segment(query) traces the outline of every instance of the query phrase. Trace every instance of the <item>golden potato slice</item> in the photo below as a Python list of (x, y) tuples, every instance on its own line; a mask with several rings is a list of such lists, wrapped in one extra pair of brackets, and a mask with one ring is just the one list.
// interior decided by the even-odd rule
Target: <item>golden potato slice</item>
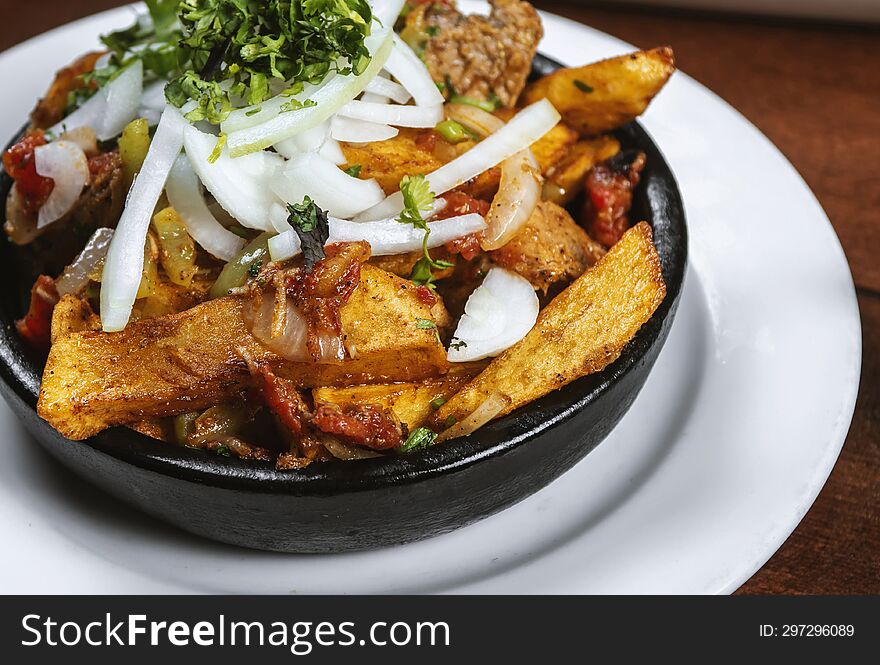
[(361, 383), (415, 381), (442, 375), (448, 368), (445, 349), (439, 341), (436, 328), (419, 324), (432, 318), (431, 308), (420, 300), (411, 283), (368, 265), (362, 266), (360, 284), (340, 311), (343, 336), (354, 357), (340, 364), (297, 363), (286, 361), (264, 348), (249, 332), (243, 320), (244, 297), (229, 297), (213, 300), (178, 314), (136, 321), (120, 333), (80, 332), (59, 339), (50, 351), (38, 402), (38, 414), (69, 439), (84, 439), (110, 426), (202, 409), (238, 397), (240, 391), (251, 386), (250, 374), (242, 355), (249, 354), (256, 362), (270, 364), (278, 375), (295, 381), (299, 387)]
[(341, 143), (341, 147), (346, 158), (348, 166), (360, 165), (359, 177), (363, 179), (375, 178), (384, 191), (388, 194), (398, 191), (400, 183), (404, 175), (427, 174), (442, 166), (444, 162), (439, 159), (430, 148), (420, 145), (416, 140), (425, 131), (402, 128), (397, 136), (389, 140), (364, 144)]
[(588, 173), (594, 166), (616, 155), (620, 150), (620, 143), (614, 138), (608, 135), (604, 135), (593, 139), (586, 139), (575, 144), (560, 161), (553, 166), (545, 173), (546, 179), (544, 185), (543, 195), (545, 199), (563, 205), (570, 203), (584, 188)]
[[(345, 143), (341, 145), (349, 166), (360, 165), (359, 177), (366, 179), (374, 177), (386, 193), (398, 192), (400, 180), (406, 175), (430, 173), (476, 145), (475, 141), (467, 141), (454, 146), (445, 142), (443, 138), (433, 136), (437, 147), (431, 148), (431, 141), (419, 142), (417, 138), (427, 136), (428, 132), (403, 128), (398, 136), (385, 141), (361, 145)], [(578, 140), (578, 132), (560, 122), (553, 129), (532, 145), (532, 151), (543, 174), (562, 161)], [(501, 168), (495, 167), (484, 172), (460, 188), (475, 198), (491, 198), (498, 189)], [(512, 114), (500, 114), (507, 120)]]
[(69, 293), (62, 297), (53, 310), (51, 326), (51, 341), (54, 345), (56, 341), (73, 333), (85, 331), (93, 331), (100, 330), (101, 326), (100, 319), (93, 310), (88, 301)]
[(427, 380), (417, 383), (405, 383), (370, 385), (361, 385), (337, 388), (331, 387), (315, 388), (312, 393), (316, 408), (327, 403), (341, 407), (365, 405), (377, 406), (393, 411), (397, 418), (412, 431), (423, 425), (434, 411), (485, 367), (485, 362), (452, 364), (448, 374), (441, 378)]
[(662, 88), (675, 70), (674, 55), (671, 48), (662, 47), (609, 59), (581, 67), (561, 69), (529, 85), (524, 94), (524, 103), (529, 104), (544, 98), (548, 98), (560, 112), (565, 122), (585, 135), (592, 136), (613, 130), (626, 124), (643, 113), (652, 99)]
[(589, 237), (585, 230), (577, 224), (566, 210), (555, 203), (541, 201), (523, 229), (509, 242), (499, 249), (489, 252), (489, 257), (495, 264), (515, 272), (528, 280), (536, 289), (546, 293), (554, 283), (574, 281), (605, 254), (604, 248)]
[(541, 312), (534, 327), (525, 338), (499, 356), (480, 374), (438, 410), (428, 422), (436, 432), (467, 419), (486, 403), (497, 404), (490, 417), (504, 415), (583, 376), (600, 371), (617, 359), (625, 345), (650, 318), (665, 296), (666, 290), (650, 227), (644, 221), (631, 228), (603, 259), (560, 294)]

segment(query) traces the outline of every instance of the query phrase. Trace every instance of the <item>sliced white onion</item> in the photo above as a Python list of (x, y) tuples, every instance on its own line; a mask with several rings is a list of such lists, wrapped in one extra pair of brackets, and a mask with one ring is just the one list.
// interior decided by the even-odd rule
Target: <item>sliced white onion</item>
[[(442, 105), (445, 101), (437, 86), (424, 63), (396, 33), (393, 36), (393, 46), (392, 51), (385, 65), (385, 69), (411, 94), (417, 106), (431, 106)], [(394, 97), (388, 93), (388, 97)]]
[[(426, 176), (432, 192), (438, 196), (466, 182), (528, 147), (547, 133), (559, 122), (561, 116), (548, 100), (542, 99), (520, 111), (503, 127), (458, 157)], [(377, 206), (359, 215), (358, 220), (379, 219), (394, 216), (403, 210), (403, 196), (398, 192), (389, 196)]]
[[(400, 254), (422, 250), (425, 232), (407, 224), (403, 224), (394, 219), (360, 223), (328, 216), (329, 232), (328, 243), (367, 241), (370, 245), (372, 255), (376, 256)], [(428, 240), (429, 249), (436, 248), (448, 242), (485, 229), (485, 222), (479, 215), (472, 213), (427, 223), (430, 233)], [(272, 260), (287, 260), (301, 252), (299, 237), (287, 222), (287, 213), (280, 205), (272, 209), (273, 224), (280, 233), (269, 240), (269, 247)]]
[(145, 118), (151, 127), (157, 125), (166, 104), (165, 89), (168, 81), (162, 80), (158, 80), (144, 87), (139, 108), (136, 115), (141, 118)]
[(373, 3), (373, 12), (378, 24), (372, 26), (372, 31), (365, 41), (365, 45), (371, 56), (371, 62), (360, 75), (328, 76), (320, 86), (309, 87), (296, 97), (299, 101), (311, 100), (314, 105), (291, 111), (281, 111), (291, 98), (280, 96), (271, 99), (258, 106), (235, 110), (222, 125), (222, 129), (227, 135), (231, 155), (235, 157), (265, 148), (317, 125), (332, 116), (339, 108), (362, 92), (366, 86), (382, 69), (392, 49), (390, 34), (405, 0), (386, 0)]
[(402, 127), (423, 128), (433, 128), (443, 120), (443, 105), (425, 106), (419, 106), (388, 104), (382, 104), (353, 100), (344, 105), (338, 112), (341, 116), (377, 123)]
[[(531, 150), (527, 148), (504, 160), (501, 165), (500, 186), (492, 202), (487, 218), (488, 227), (481, 240), (482, 248), (489, 251), (502, 247), (521, 230), (533, 213), (541, 197), (541, 178), (537, 163)], [(504, 124), (499, 118), (481, 109), (467, 105), (451, 104), (446, 107), (447, 116), (466, 125), (483, 137), (499, 130)]]
[(360, 101), (372, 103), (383, 104), (389, 104), (392, 100), (388, 97), (366, 92), (359, 97)]
[[(377, 76), (366, 85), (365, 94), (369, 94), (388, 98), (399, 104), (407, 104), (412, 97), (405, 87), (382, 76)], [(443, 103), (443, 99), (441, 95), (440, 101), (432, 103)]]
[(96, 132), (100, 140), (108, 140), (121, 134), (125, 127), (136, 118), (142, 95), (143, 85), (143, 66), (141, 61), (137, 60), (117, 77), (116, 79), (106, 86), (107, 105), (101, 128)]
[(37, 228), (40, 229), (60, 219), (73, 209), (89, 179), (88, 161), (81, 147), (72, 141), (59, 140), (36, 148), (34, 155), (37, 175), (54, 180), (54, 187), (48, 198), (39, 210)]
[(438, 443), (459, 437), (468, 436), (492, 420), (506, 409), (510, 404), (510, 397), (497, 393), (493, 393), (468, 416), (461, 421), (441, 432), (437, 439)]
[(180, 155), (175, 162), (166, 185), (166, 192), (171, 205), (182, 219), (192, 239), (216, 258), (229, 262), (244, 248), (245, 240), (228, 230), (212, 215), (205, 201), (199, 180), (185, 155)]
[(333, 119), (331, 125), (331, 135), (335, 140), (353, 143), (368, 143), (388, 140), (398, 135), (399, 129), (387, 125), (367, 122), (362, 120), (357, 120), (337, 115)]
[(52, 133), (57, 134), (84, 126), (92, 127), (95, 131), (98, 139), (103, 141), (111, 139), (119, 135), (128, 123), (135, 119), (141, 102), (143, 86), (143, 63), (137, 60), (103, 88), (96, 93), (79, 108), (49, 130)]
[(328, 138), (327, 140), (318, 152), (318, 155), (338, 166), (347, 162), (347, 159), (339, 144), (335, 138)]
[(54, 281), (59, 295), (74, 294), (79, 294), (88, 286), (91, 274), (105, 258), (114, 233), (113, 229), (102, 227), (95, 231), (83, 249), (70, 265), (66, 267), (62, 275)]
[[(362, 223), (338, 219), (330, 219), (330, 237), (328, 242), (352, 242), (364, 240), (370, 243), (372, 256), (400, 254), (422, 250), (425, 232), (409, 224), (403, 224), (394, 219)], [(481, 231), (485, 228), (485, 222), (480, 215), (473, 213), (427, 223), (430, 233), (428, 240), (428, 249), (436, 248), (450, 241)]]
[(466, 362), (496, 356), (512, 346), (525, 337), (535, 324), (539, 311), (539, 302), (534, 289), (528, 281), (517, 274), (494, 266), (487, 275), (484, 281), (470, 296), (465, 306), (465, 313), (460, 319), (447, 355), (450, 362)]
[(308, 329), (307, 323), (303, 316), (289, 300), (285, 302), (283, 327), (280, 335), (273, 335), (274, 330), (273, 319), (276, 315), (275, 299), (269, 294), (265, 295), (251, 305), (244, 308), (244, 318), (253, 335), (269, 349), (285, 359), (295, 362), (305, 362), (311, 360), (307, 347)]
[(330, 161), (312, 153), (303, 153), (296, 156), (288, 162), (285, 168), (269, 181), (273, 192), (285, 202), (298, 204), (308, 195), (320, 207), (331, 215), (339, 217), (350, 217), (384, 199), (384, 192), (375, 180), (363, 180), (350, 176)]
[(150, 221), (163, 190), (169, 173), (182, 147), (184, 129), (188, 124), (177, 109), (169, 105), (165, 109), (143, 165), (128, 195), (125, 208), (119, 221), (106, 258), (102, 279), (100, 311), (104, 332), (123, 330), (128, 322), (141, 279), (144, 256), (144, 245)]
[(66, 132), (59, 137), (63, 140), (72, 142), (79, 146), (85, 154), (87, 158), (98, 155), (97, 136), (92, 128), (83, 126)]
[(268, 245), (271, 261), (284, 261), (298, 255), (301, 251), (301, 242), (295, 231), (290, 229), (268, 239)]
[(498, 249), (506, 244), (522, 229), (532, 215), (541, 197), (541, 178), (538, 165), (530, 149), (526, 149), (502, 162), (500, 184), (499, 189), (491, 204), (487, 218), (487, 228), (480, 242), (483, 249), (489, 251)]
[(227, 148), (223, 149), (219, 157), (213, 163), (209, 160), (217, 144), (216, 138), (190, 126), (184, 131), (184, 145), (191, 165), (203, 183), (220, 205), (242, 225), (249, 228), (269, 231), (272, 227), (268, 221), (269, 209), (276, 199), (268, 184), (283, 164), (283, 158), (277, 154), (261, 151), (236, 159), (231, 159)]
[(297, 135), (279, 142), (273, 146), (276, 151), (287, 159), (304, 152), (319, 152), (329, 137), (330, 131), (330, 120), (328, 119), (317, 125), (304, 131)]

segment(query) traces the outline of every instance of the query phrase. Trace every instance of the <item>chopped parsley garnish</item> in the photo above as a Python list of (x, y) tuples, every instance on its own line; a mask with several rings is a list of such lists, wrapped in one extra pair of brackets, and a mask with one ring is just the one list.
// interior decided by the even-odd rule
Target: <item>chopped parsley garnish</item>
[(411, 224), (416, 228), (425, 231), (423, 239), (423, 256), (415, 263), (410, 276), (410, 281), (433, 288), (434, 275), (433, 269), (442, 270), (454, 267), (454, 264), (444, 260), (435, 260), (431, 258), (428, 246), (428, 241), (430, 230), (422, 214), (432, 209), (435, 198), (428, 182), (422, 174), (414, 176), (404, 176), (400, 184), (400, 188), (404, 201), (404, 210), (398, 219), (400, 223)]
[[(214, 124), (222, 122), (235, 107), (260, 104), (278, 93), (279, 87), (286, 84), (292, 91), (306, 83), (319, 84), (330, 74), (362, 74), (371, 60), (364, 41), (370, 33), (373, 16), (368, 0), (146, 0), (152, 21), (139, 21), (129, 28), (106, 35), (101, 39), (112, 53), (108, 64), (84, 78), (86, 83), (96, 82), (100, 86), (115, 77), (121, 69), (137, 59), (142, 60), (148, 80), (171, 79), (165, 91), (169, 102), (181, 108), (190, 98), (198, 103), (198, 107), (186, 116), (191, 121), (207, 120)], [(310, 100), (291, 100), (282, 110), (294, 110), (310, 104)], [(71, 102), (81, 103), (92, 88), (87, 88)]]
[(306, 271), (311, 272), (317, 262), (325, 258), (324, 245), (329, 237), (329, 225), (326, 212), (319, 208), (310, 197), (306, 196), (301, 204), (288, 204), (289, 215), (288, 220), (300, 238)]
[(438, 410), (446, 403), (446, 399), (442, 397), (438, 397), (430, 402), (430, 406), (432, 410)]
[(176, 12), (180, 0), (145, 0), (151, 20), (137, 22), (126, 29), (104, 35), (100, 39), (109, 51), (109, 59), (96, 69), (81, 76), (83, 86), (71, 92), (68, 98), (67, 114), (79, 107), (99, 89), (114, 79), (128, 66), (136, 60), (142, 60), (146, 80), (170, 77), (177, 70), (177, 43), (181, 37)]
[(256, 279), (262, 269), (263, 261), (260, 257), (248, 267), (248, 273), (251, 278)]
[(449, 348), (455, 350), (459, 350), (468, 346), (466, 342), (462, 340), (458, 340), (460, 341), (450, 343)]
[(585, 93), (590, 93), (594, 92), (594, 88), (591, 86), (577, 79), (576, 78), (573, 82), (575, 86), (581, 91)]
[(438, 435), (431, 430), (425, 427), (420, 427), (412, 432), (398, 450), (405, 453), (430, 446), (436, 441)]
[(358, 164), (354, 164), (356, 165), (352, 165), (345, 169), (345, 173), (346, 173), (350, 176), (355, 177), (359, 177), (360, 173), (362, 169), (362, 165)]
[(436, 324), (434, 321), (427, 319), (420, 319), (422, 318), (416, 320), (416, 328), (421, 329), (436, 329)]
[(226, 457), (231, 457), (232, 453), (230, 448), (226, 444), (221, 444), (215, 448), (214, 452), (218, 455)]

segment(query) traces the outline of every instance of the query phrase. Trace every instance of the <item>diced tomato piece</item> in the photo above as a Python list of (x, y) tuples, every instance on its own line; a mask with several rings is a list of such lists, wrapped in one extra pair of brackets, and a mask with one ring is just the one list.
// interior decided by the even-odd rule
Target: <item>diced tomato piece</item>
[(23, 200), (26, 211), (33, 214), (45, 203), (54, 188), (54, 183), (52, 179), (41, 176), (37, 173), (34, 153), (36, 148), (47, 143), (44, 134), (40, 129), (27, 134), (24, 138), (5, 152), (3, 156), (3, 164), (8, 175), (15, 181), (15, 185)]
[(52, 317), (55, 306), (60, 298), (53, 279), (45, 275), (40, 275), (32, 288), (30, 305), (28, 311), (24, 317), (16, 322), (16, 328), (19, 334), (33, 349), (43, 352), (47, 352), (50, 346)]

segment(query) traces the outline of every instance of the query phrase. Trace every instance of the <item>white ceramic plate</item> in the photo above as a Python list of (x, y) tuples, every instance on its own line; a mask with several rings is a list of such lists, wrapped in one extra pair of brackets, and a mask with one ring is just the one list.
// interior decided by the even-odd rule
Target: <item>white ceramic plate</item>
[[(724, 593), (734, 591), (772, 555), (810, 507), (834, 464), (850, 423), (859, 379), (861, 334), (853, 285), (841, 248), (823, 211), (797, 173), (764, 136), (716, 96), (683, 74), (677, 74), (643, 120), (666, 154), (681, 184), (689, 220), (692, 260), (678, 316), (665, 349), (638, 400), (611, 436), (573, 470), (524, 502), (476, 525), (425, 542), (373, 552), (332, 556), (292, 556), (245, 551), (188, 536), (119, 505), (74, 478), (43, 454), (4, 406), (0, 408), (0, 434), (5, 446), (0, 472), (0, 534), (0, 589), (12, 593), (97, 592), (410, 593), (435, 592), (512, 593)], [(123, 9), (96, 16), (37, 38), (0, 56), (0, 79), (9, 93), (0, 107), (0, 136), (12, 136), (57, 67), (92, 45), (98, 33), (127, 23), (130, 11)], [(541, 51), (566, 63), (583, 63), (628, 50), (627, 44), (575, 23), (545, 14), (546, 37)]]

